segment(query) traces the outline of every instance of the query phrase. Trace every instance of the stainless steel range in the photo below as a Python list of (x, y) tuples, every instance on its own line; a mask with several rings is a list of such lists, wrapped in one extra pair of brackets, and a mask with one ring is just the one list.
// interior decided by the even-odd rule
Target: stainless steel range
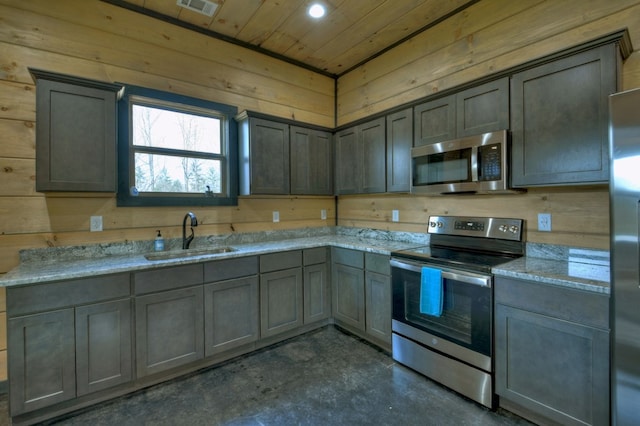
[(493, 390), (493, 278), (490, 268), (524, 255), (523, 219), (439, 216), (430, 216), (429, 223), (430, 245), (392, 253), (391, 261), (393, 294), (392, 351), (395, 360), (490, 408), (495, 408), (495, 398)]

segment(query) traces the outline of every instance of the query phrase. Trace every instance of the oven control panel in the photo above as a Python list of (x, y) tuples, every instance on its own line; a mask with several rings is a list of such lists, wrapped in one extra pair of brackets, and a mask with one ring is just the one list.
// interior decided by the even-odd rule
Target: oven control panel
[(521, 241), (523, 229), (523, 219), (499, 218), (473, 217), (441, 216), (430, 216), (428, 226), (428, 233), (433, 234), (460, 236), (472, 236)]

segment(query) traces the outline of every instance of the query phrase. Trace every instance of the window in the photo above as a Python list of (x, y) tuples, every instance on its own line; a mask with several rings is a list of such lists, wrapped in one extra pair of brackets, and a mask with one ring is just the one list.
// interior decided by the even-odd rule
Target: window
[(237, 112), (237, 108), (204, 100), (128, 85), (118, 107), (119, 129), (118, 206), (184, 206), (237, 205), (237, 128), (233, 118)]

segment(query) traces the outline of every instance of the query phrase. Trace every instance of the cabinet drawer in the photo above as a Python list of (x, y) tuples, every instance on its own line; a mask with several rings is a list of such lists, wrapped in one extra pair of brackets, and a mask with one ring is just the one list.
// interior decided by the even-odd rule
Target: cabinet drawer
[(364, 269), (364, 253), (356, 250), (347, 249), (339, 248), (334, 248), (332, 254), (332, 258), (334, 263), (342, 264), (355, 267), (357, 268)]
[(229, 259), (206, 263), (204, 266), (204, 282), (214, 282), (249, 276), (258, 274), (258, 259), (255, 255), (250, 257), (246, 257)]
[(529, 281), (497, 277), (495, 281), (495, 303), (512, 306), (556, 318), (603, 329), (609, 330), (609, 299), (608, 295), (601, 294)]
[(134, 284), (135, 294), (142, 294), (168, 290), (197, 285), (203, 283), (203, 268), (202, 264), (194, 264), (175, 267), (157, 269), (134, 274)]
[(303, 263), (306, 267), (306, 265), (310, 265), (324, 263), (327, 261), (327, 247), (320, 247), (322, 248), (305, 249), (303, 252)]
[(380, 254), (370, 253), (366, 252), (365, 255), (365, 260), (366, 270), (369, 271), (374, 272), (385, 275), (390, 275), (390, 256)]
[(291, 251), (268, 254), (260, 256), (260, 272), (262, 273), (298, 267), (302, 266), (302, 252), (298, 250), (296, 251)]
[(7, 312), (10, 317), (66, 307), (130, 296), (130, 274), (122, 274), (101, 276), (21, 287), (8, 287), (7, 292)]

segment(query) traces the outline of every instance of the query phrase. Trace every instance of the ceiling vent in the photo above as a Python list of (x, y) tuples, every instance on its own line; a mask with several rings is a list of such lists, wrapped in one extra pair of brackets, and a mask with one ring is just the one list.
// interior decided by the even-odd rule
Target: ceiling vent
[(211, 17), (214, 13), (218, 6), (218, 4), (207, 0), (177, 0), (177, 5), (188, 9)]

